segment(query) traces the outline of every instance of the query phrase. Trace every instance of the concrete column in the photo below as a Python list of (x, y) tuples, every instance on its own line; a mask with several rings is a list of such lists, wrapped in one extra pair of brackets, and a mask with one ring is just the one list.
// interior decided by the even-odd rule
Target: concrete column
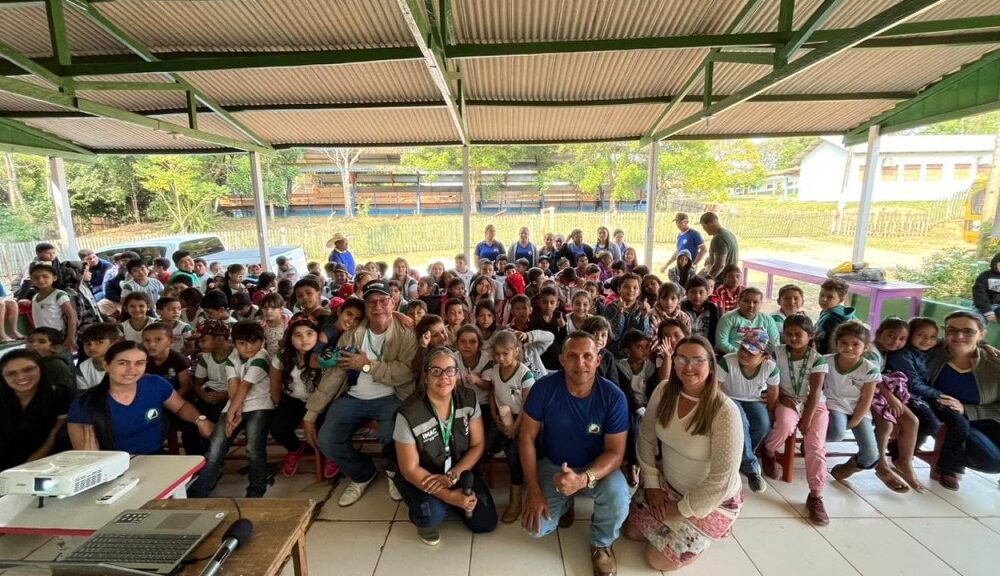
[(72, 218), (65, 173), (64, 159), (57, 157), (48, 157), (48, 189), (53, 201), (60, 238), (65, 242), (66, 253), (62, 256), (68, 260), (78, 260), (78, 247)]
[(879, 175), (880, 161), (879, 157), (880, 141), (880, 129), (878, 125), (874, 125), (869, 128), (867, 148), (865, 162), (865, 171), (858, 212), (858, 219), (852, 256), (852, 263), (859, 265), (864, 261), (865, 248), (875, 184)]
[(463, 234), (463, 251), (471, 269), (478, 269), (478, 262), (474, 262), (471, 258), (471, 216), (472, 208), (470, 170), (469, 169), (469, 145), (462, 146), (462, 212)]
[(268, 240), (268, 225), (265, 211), (264, 190), (259, 156), (257, 152), (249, 152), (250, 166), (250, 175), (254, 201), (260, 260), (263, 271), (272, 271), (269, 255)]
[(654, 140), (649, 146), (649, 152), (646, 197), (647, 202), (646, 223), (646, 233), (644, 251), (645, 251), (644, 264), (652, 270), (652, 268), (655, 234), (655, 210), (657, 194), (658, 178), (658, 156), (659, 148), (658, 141)]

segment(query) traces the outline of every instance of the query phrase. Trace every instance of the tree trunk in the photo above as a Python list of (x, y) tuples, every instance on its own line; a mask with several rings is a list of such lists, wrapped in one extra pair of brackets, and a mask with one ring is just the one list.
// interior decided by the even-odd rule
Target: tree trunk
[(14, 153), (4, 153), (6, 169), (8, 176), (8, 190), (10, 202), (12, 208), (17, 208), (21, 206), (22, 201), (19, 188), (16, 165), (14, 161)]
[(345, 215), (346, 218), (354, 218), (354, 199), (350, 179), (350, 164), (348, 161), (346, 156), (344, 156), (341, 165), (341, 180), (343, 192)]
[(130, 197), (131, 209), (134, 221), (138, 224), (142, 223), (141, 219), (141, 215), (138, 204), (138, 193), (135, 186), (135, 182), (131, 182), (131, 192)]

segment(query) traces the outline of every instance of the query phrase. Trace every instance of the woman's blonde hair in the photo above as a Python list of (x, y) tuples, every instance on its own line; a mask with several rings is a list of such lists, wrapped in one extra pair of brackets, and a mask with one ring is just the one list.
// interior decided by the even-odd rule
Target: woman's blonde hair
[(666, 427), (674, 415), (683, 386), (678, 376), (676, 359), (680, 348), (688, 344), (699, 346), (704, 349), (708, 363), (709, 371), (705, 388), (694, 411), (693, 417), (686, 426), (686, 430), (693, 435), (708, 435), (714, 421), (727, 397), (721, 392), (716, 376), (715, 356), (712, 345), (703, 337), (698, 334), (681, 339), (674, 348), (673, 365), (669, 379), (660, 384), (667, 387), (662, 398), (657, 417), (661, 425)]

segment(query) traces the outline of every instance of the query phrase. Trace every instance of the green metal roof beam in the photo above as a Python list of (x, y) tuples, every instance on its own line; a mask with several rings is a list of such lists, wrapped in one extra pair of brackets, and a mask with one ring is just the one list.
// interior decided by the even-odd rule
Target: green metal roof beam
[(52, 51), (61, 67), (70, 65), (72, 61), (71, 54), (71, 50), (66, 30), (63, 0), (46, 0), (46, 14)]
[(8, 130), (14, 130), (21, 133), (27, 137), (42, 141), (44, 143), (43, 147), (50, 148), (56, 148), (85, 155), (90, 154), (91, 151), (85, 148), (47, 132), (38, 129), (18, 121), (5, 119), (0, 119), (0, 128), (5, 128)]
[(680, 121), (641, 140), (642, 145), (672, 136), (707, 117), (717, 115), (727, 109), (751, 98), (812, 67), (862, 42), (891, 28), (944, 1), (945, 0), (902, 0), (896, 4), (858, 25), (838, 40), (832, 41), (800, 57), (786, 66), (777, 69), (770, 74), (749, 84), (727, 98), (713, 104), (707, 108)]
[[(652, 133), (663, 120), (668, 117), (675, 108), (694, 87), (699, 76), (708, 69), (712, 57), (722, 51), (717, 48), (712, 50), (699, 66), (692, 73), (682, 86), (678, 94), (674, 95), (674, 98), (657, 117), (646, 132), (646, 136)], [(725, 35), (731, 35), (737, 30), (757, 12), (763, 4), (765, 0), (748, 0), (736, 17), (725, 30)]]
[(709, 62), (722, 62), (746, 64), (766, 65), (771, 67), (775, 57), (773, 52), (723, 52), (713, 52), (709, 57)]
[(187, 88), (182, 84), (174, 82), (137, 82), (115, 81), (77, 81), (74, 85), (78, 91), (88, 90), (101, 91), (183, 91)]
[(451, 119), (456, 129), (460, 142), (466, 144), (470, 141), (466, 125), (451, 85), (445, 54), (442, 46), (438, 46), (435, 42), (425, 5), (421, 0), (397, 0), (398, 7), (422, 56), (428, 71), (435, 85), (441, 94)]
[(54, 85), (59, 86), (63, 85), (64, 79), (13, 47), (1, 41), (0, 42), (0, 58), (5, 59), (22, 71), (35, 75)]
[[(962, 18), (913, 22), (904, 23), (878, 36), (880, 38), (950, 32), (970, 31), (1000, 28), (1000, 14)], [(830, 30), (818, 30), (812, 35), (812, 40), (823, 42), (834, 40), (843, 33), (844, 29), (834, 29)]]
[[(89, 20), (147, 62), (155, 62), (159, 60), (154, 54), (124, 30), (107, 18), (95, 7), (86, 0), (65, 0), (84, 14)], [(266, 140), (262, 138), (229, 113), (217, 102), (212, 98), (204, 94), (175, 74), (168, 74), (174, 81), (181, 85), (207, 106), (222, 117), (231, 127), (258, 145), (266, 149), (271, 147)]]
[(793, 33), (790, 39), (780, 48), (775, 52), (775, 63), (786, 63), (795, 53), (830, 17), (835, 10), (842, 4), (844, 0), (825, 0), (809, 17), (801, 28)]
[(975, 62), (966, 65), (935, 83), (914, 97), (871, 119), (850, 131), (844, 139), (849, 145), (865, 141), (867, 130), (874, 125), (880, 125), (880, 133), (890, 133), (938, 122), (1000, 109), (1000, 50), (994, 50)]
[(93, 161), (97, 159), (90, 151), (74, 144), (15, 121), (0, 119), (0, 151), (38, 155), (55, 156), (81, 161)]
[[(975, 45), (1000, 43), (1000, 30), (989, 31), (919, 36), (881, 37), (868, 40), (855, 47), (860, 48), (871, 49), (886, 48), (903, 48), (929, 46), (964, 45)], [(820, 47), (824, 44), (810, 42), (804, 47), (811, 48)]]
[(781, 33), (791, 33), (793, 27), (794, 13), (794, 0), (781, 0), (779, 9), (778, 30)]

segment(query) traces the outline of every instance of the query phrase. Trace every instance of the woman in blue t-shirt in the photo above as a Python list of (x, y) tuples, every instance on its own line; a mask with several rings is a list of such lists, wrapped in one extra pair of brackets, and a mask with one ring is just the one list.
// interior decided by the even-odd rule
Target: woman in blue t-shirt
[(196, 425), (199, 432), (204, 438), (210, 438), (215, 425), (177, 393), (168, 381), (159, 376), (146, 375), (147, 353), (141, 345), (130, 341), (120, 341), (110, 347), (105, 355), (106, 375), (100, 384), (88, 390), (70, 406), (68, 431), (74, 450), (121, 450), (134, 455), (162, 453), (164, 425), (164, 410), (174, 413), (182, 420)]
[(538, 251), (536, 247), (530, 240), (530, 233), (528, 227), (521, 227), (519, 231), (519, 239), (510, 246), (507, 252), (508, 262), (514, 263), (520, 259), (528, 260), (529, 268), (537, 265), (538, 259)]

